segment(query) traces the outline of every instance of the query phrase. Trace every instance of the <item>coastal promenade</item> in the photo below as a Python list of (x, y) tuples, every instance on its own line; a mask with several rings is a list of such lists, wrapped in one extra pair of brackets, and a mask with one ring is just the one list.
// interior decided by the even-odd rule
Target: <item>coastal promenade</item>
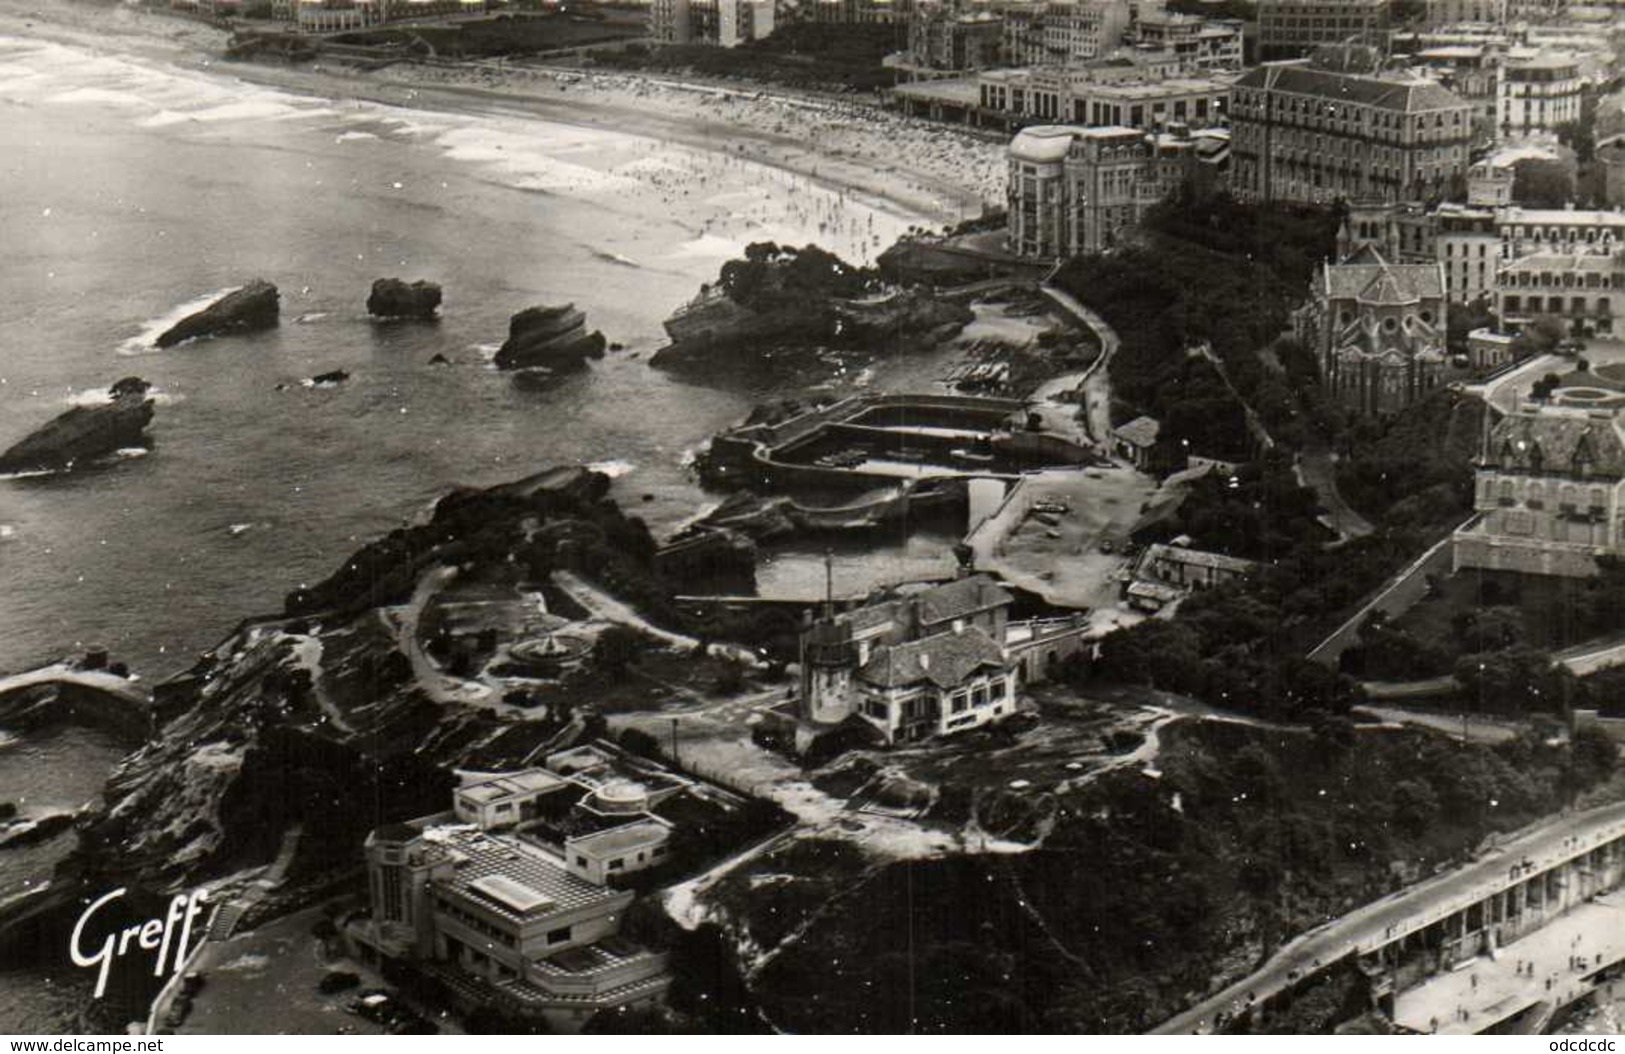
[[(1616, 864), (1625, 846), (1625, 802), (1565, 815), (1508, 839), (1470, 863), (1379, 899), (1289, 941), (1259, 969), (1152, 1030), (1154, 1035), (1215, 1032), (1221, 1021), (1260, 1011), (1269, 1001), (1304, 979), (1349, 956), (1380, 956), (1433, 926), (1454, 934), (1460, 921), (1460, 935), (1451, 937), (1460, 962), (1474, 958), (1466, 948), (1468, 917), (1478, 911), (1480, 926), (1489, 927), (1484, 906), (1511, 891), (1539, 883), (1545, 897), (1550, 875), (1556, 875), (1562, 891), (1558, 911), (1580, 906), (1587, 895), (1585, 872), (1595, 875), (1591, 855), (1602, 850)], [(1547, 903), (1543, 900), (1538, 911), (1547, 912)], [(1603, 891), (1593, 887), (1590, 896)]]

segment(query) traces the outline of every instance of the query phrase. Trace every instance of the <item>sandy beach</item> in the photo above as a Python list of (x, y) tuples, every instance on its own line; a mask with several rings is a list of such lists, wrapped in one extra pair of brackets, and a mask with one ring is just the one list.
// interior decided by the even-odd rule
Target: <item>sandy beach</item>
[(401, 63), (368, 74), (328, 62), (289, 66), (224, 61), (227, 34), (201, 22), (145, 9), (57, 0), (49, 3), (0, 0), (0, 32), (165, 62), (182, 69), (224, 72), (244, 82), (304, 94), (437, 111), (525, 117), (643, 136), (734, 156), (783, 170), (845, 192), (871, 206), (951, 225), (1003, 202), (1006, 161), (1002, 144), (849, 101), (629, 74), (485, 63), (456, 67)]

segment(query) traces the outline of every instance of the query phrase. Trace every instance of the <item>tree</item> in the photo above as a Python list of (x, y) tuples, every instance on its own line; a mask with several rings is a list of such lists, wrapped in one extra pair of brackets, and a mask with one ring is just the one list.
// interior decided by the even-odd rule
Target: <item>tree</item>
[(1534, 383), (1530, 391), (1530, 397), (1538, 401), (1545, 401), (1549, 399), (1554, 391), (1561, 383), (1561, 379), (1556, 373), (1547, 373)]
[(1560, 161), (1543, 159), (1526, 159), (1515, 163), (1513, 198), (1519, 205), (1536, 208), (1561, 208), (1573, 201), (1575, 187), (1573, 167)]
[(642, 635), (631, 629), (619, 625), (609, 627), (600, 634), (594, 644), (591, 654), (595, 666), (616, 680), (625, 679), (630, 667), (642, 651), (644, 644)]
[(1468, 335), (1476, 329), (1495, 326), (1496, 320), (1492, 304), (1487, 296), (1481, 296), (1467, 303), (1454, 303), (1449, 306), (1447, 314), (1447, 344), (1452, 354), (1464, 354), (1467, 350)]
[(1605, 729), (1595, 724), (1587, 724), (1576, 730), (1571, 739), (1571, 750), (1576, 779), (1582, 786), (1591, 786), (1609, 780), (1618, 769), (1620, 748)]
[(1394, 820), (1404, 834), (1413, 838), (1421, 837), (1427, 831), (1437, 817), (1440, 807), (1438, 796), (1429, 784), (1420, 780), (1404, 780), (1395, 784), (1393, 789), (1392, 804)]
[(1461, 657), (1455, 664), (1454, 673), (1467, 700), (1482, 711), (1522, 714), (1554, 711), (1562, 704), (1565, 678), (1572, 677), (1565, 668), (1555, 665), (1547, 653), (1532, 648), (1519, 646), (1502, 651), (1473, 653)]
[(1568, 334), (1567, 326), (1562, 318), (1551, 315), (1540, 315), (1523, 326), (1511, 346), (1513, 357), (1519, 360), (1537, 355), (1553, 353)]

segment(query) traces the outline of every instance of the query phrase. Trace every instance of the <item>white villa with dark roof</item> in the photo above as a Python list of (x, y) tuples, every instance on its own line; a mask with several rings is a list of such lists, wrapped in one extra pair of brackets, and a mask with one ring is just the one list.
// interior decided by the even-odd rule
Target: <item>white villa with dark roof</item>
[(830, 612), (803, 631), (800, 691), (795, 704), (800, 739), (852, 722), (859, 722), (887, 746), (957, 733), (995, 723), (1017, 712), (1017, 689), (1022, 680), (1039, 680), (1081, 648), (1082, 619), (1041, 620), (1012, 624), (1007, 617), (1012, 595), (987, 575), (972, 575), (951, 582), (893, 596), (838, 615)]
[(1576, 406), (1550, 405), (1518, 410), (1502, 419), (1487, 437), (1475, 475), (1475, 518), (1453, 535), (1454, 569), (1481, 568), (1570, 577), (1588, 577), (1596, 572), (1595, 556), (1620, 554), (1625, 501), (1625, 436), (1617, 413)]

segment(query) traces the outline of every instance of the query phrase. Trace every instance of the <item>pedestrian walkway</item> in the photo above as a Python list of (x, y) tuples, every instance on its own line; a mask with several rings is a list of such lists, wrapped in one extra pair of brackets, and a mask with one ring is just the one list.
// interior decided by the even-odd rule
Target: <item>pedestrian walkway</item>
[(1499, 950), (1495, 959), (1483, 955), (1456, 969), (1437, 976), (1397, 996), (1394, 1019), (1400, 1025), (1413, 1031), (1461, 1035), (1477, 1034), (1543, 1002), (1557, 1008), (1572, 1002), (1592, 990), (1590, 978), (1600, 970), (1625, 959), (1625, 896), (1617, 891), (1580, 906), (1546, 926)]

